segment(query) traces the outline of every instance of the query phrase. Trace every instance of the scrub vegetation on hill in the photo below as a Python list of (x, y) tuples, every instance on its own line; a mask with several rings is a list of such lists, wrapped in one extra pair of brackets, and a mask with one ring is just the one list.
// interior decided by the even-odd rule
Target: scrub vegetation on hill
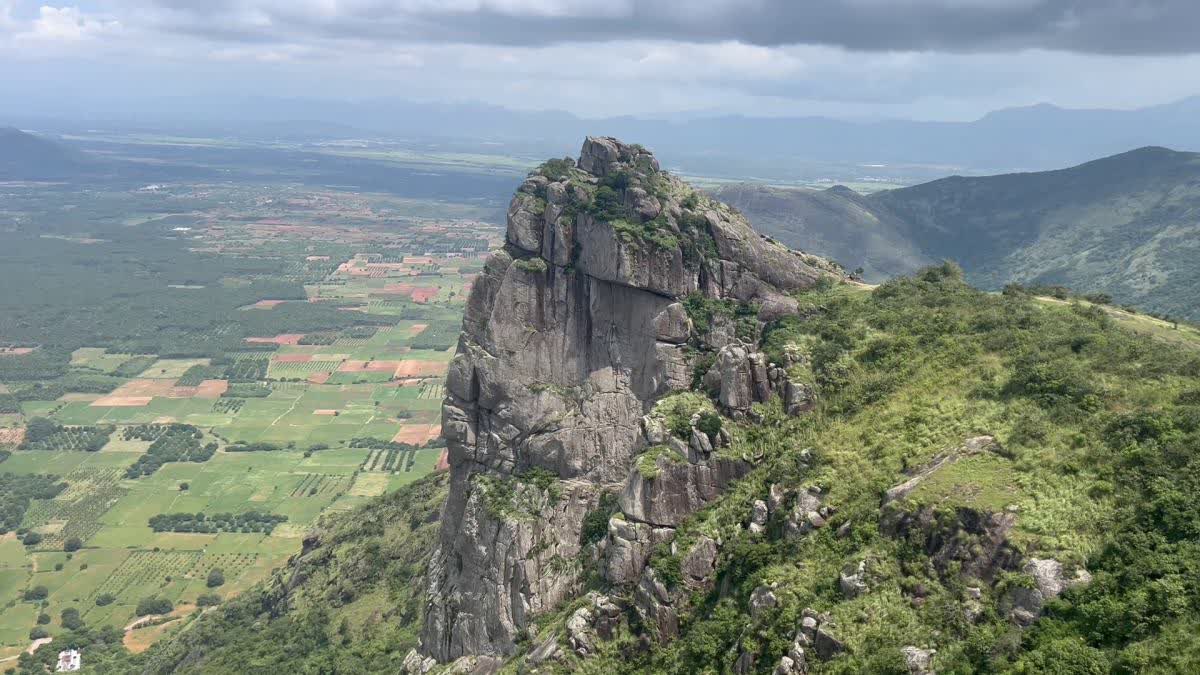
[[(956, 267), (945, 264), (870, 290), (832, 284), (796, 296), (810, 311), (767, 327), (770, 343), (804, 350), (820, 402), (810, 415), (789, 418), (774, 402), (758, 406), (759, 423), (723, 422), (734, 438), (733, 450), (762, 455), (756, 470), (680, 527), (674, 545), (657, 552), (650, 566), (665, 573), (678, 567), (677, 555), (702, 534), (722, 541), (714, 590), (692, 597), (676, 640), (661, 644), (639, 638), (651, 630), (626, 611), (614, 636), (586, 660), (569, 655), (540, 667), (552, 672), (720, 672), (742, 654), (752, 655), (752, 672), (770, 673), (790, 645), (805, 608), (826, 616), (845, 652), (826, 661), (810, 657), (810, 672), (906, 672), (902, 647), (934, 648), (937, 672), (1091, 673), (1184, 672), (1200, 667), (1193, 635), (1200, 624), (1200, 503), (1200, 352), (1123, 329), (1103, 309), (1085, 304), (1047, 304), (1025, 294), (991, 295), (969, 288)], [(225, 606), (137, 661), (152, 672), (251, 672), (396, 665), (414, 641), (421, 610), (421, 576), (445, 477), (424, 480), (320, 528), (299, 558), (258, 591)], [(963, 522), (995, 515), (1012, 518), (1003, 543), (1025, 559), (1054, 559), (1067, 571), (1091, 575), (1046, 604), (1042, 617), (1025, 629), (1011, 619), (1013, 593), (1034, 583), (1023, 569), (971, 567), (986, 540), (964, 538)], [(772, 485), (816, 490), (832, 511), (827, 525), (799, 538), (785, 536), (775, 519), (759, 534), (746, 527), (755, 500), (766, 499)], [(996, 446), (939, 470), (904, 498), (882, 509), (884, 494), (971, 437), (994, 436)], [(560, 628), (573, 606), (540, 622), (529, 648)], [(859, 562), (865, 591), (848, 595), (838, 578)], [(778, 599), (773, 611), (751, 613), (750, 598), (764, 586)], [(964, 544), (952, 560), (940, 558), (931, 531)], [(916, 512), (930, 516), (925, 530), (895, 526)]]

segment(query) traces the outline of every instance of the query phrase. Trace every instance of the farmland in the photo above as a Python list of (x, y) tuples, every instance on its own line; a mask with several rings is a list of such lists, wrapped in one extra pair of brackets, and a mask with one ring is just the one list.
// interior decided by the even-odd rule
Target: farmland
[[(61, 611), (74, 608), (88, 627), (129, 627), (148, 597), (186, 610), (208, 593), (227, 598), (258, 582), (300, 549), (301, 537), (323, 514), (347, 509), (433, 471), (443, 461), (438, 412), (465, 298), (488, 250), (499, 244), (502, 230), (482, 220), (487, 208), (294, 184), (188, 184), (170, 186), (59, 188), (13, 193), (0, 214), (0, 287), (19, 290), (0, 296), (0, 484), (13, 489), (1, 504), (5, 525), (0, 544), (0, 660), (28, 646), (35, 627), (59, 636)], [(126, 639), (143, 648), (167, 628), (131, 630)]]

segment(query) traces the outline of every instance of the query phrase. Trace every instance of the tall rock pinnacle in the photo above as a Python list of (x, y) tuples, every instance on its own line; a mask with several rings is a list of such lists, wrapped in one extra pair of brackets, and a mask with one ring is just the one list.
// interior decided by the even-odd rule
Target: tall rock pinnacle
[(755, 233), (739, 213), (698, 193), (665, 171), (647, 150), (606, 137), (585, 139), (579, 161), (547, 161), (522, 183), (508, 208), (506, 247), (492, 255), (470, 294), (456, 356), (449, 370), (442, 420), (452, 474), (438, 545), (431, 562), (422, 651), (442, 662), (473, 654), (509, 655), (533, 617), (553, 609), (580, 590), (581, 526), (605, 489), (621, 490), (638, 454), (650, 446), (642, 419), (662, 396), (692, 387), (697, 352), (688, 345), (700, 339), (711, 352), (737, 340), (733, 334), (698, 336), (683, 302), (690, 298), (729, 301), (755, 309), (763, 322), (796, 309), (788, 292), (809, 287), (837, 269), (821, 259), (791, 251)]

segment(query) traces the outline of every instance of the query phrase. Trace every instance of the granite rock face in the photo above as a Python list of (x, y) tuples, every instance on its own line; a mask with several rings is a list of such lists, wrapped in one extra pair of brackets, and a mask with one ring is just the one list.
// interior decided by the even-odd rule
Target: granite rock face
[[(624, 583), (648, 584), (640, 572), (663, 527), (672, 527), (748, 470), (744, 463), (693, 453), (700, 462), (664, 465), (659, 479), (639, 479), (634, 459), (648, 447), (642, 419), (660, 398), (691, 387), (693, 366), (686, 348), (695, 331), (682, 301), (693, 295), (715, 300), (754, 303), (777, 314), (796, 304), (787, 295), (840, 272), (830, 263), (789, 250), (756, 234), (739, 213), (702, 195), (663, 170), (647, 150), (609, 138), (587, 138), (578, 160), (549, 161), (522, 183), (508, 208), (506, 246), (492, 256), (473, 285), (455, 358), (449, 368), (442, 418), (452, 476), (437, 548), (431, 560), (422, 652), (445, 664), (466, 655), (510, 655), (532, 617), (552, 609), (579, 592), (578, 569), (561, 563), (579, 558), (584, 517), (596, 508), (603, 490), (619, 491), (628, 524), (616, 524), (607, 553), (606, 572)], [(747, 352), (728, 398), (762, 400), (766, 379), (761, 358)], [(653, 582), (644, 590), (657, 597)]]

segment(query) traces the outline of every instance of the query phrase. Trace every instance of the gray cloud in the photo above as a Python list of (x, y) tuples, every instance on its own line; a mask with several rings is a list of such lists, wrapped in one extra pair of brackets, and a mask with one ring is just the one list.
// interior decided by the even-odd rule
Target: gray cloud
[(902, 50), (970, 52), (1037, 48), (1100, 54), (1166, 54), (1200, 52), (1200, 3), (1195, 0), (698, 0), (677, 3), (654, 0), (350, 0), (334, 3), (318, 0), (148, 0), (163, 12), (160, 18), (170, 29), (215, 39), (252, 42), (316, 37), (512, 45), (531, 45), (635, 39), (710, 42), (729, 40), (764, 46), (807, 44), (835, 46), (858, 51)]

